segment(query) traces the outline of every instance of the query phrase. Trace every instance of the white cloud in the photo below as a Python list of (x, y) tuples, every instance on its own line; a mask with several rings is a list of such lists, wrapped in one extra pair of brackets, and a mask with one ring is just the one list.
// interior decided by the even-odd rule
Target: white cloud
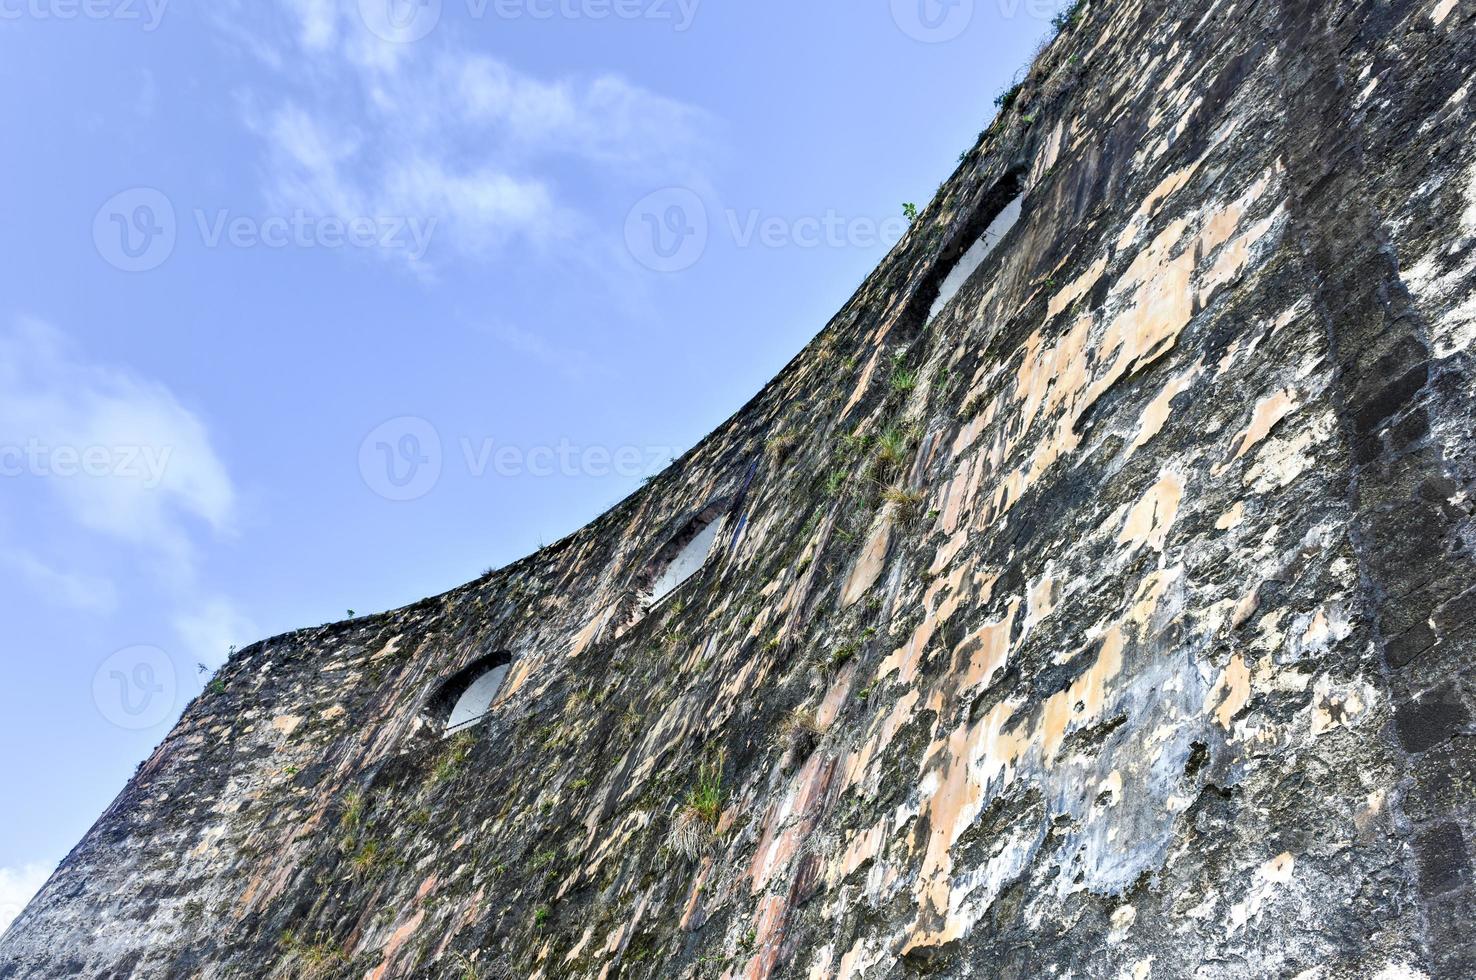
[(136, 113), (145, 120), (152, 119), (155, 114), (158, 103), (158, 86), (153, 72), (146, 68), (139, 68), (138, 73), (138, 79), (134, 107)]
[(104, 614), (112, 613), (117, 607), (117, 592), (112, 582), (103, 578), (58, 570), (25, 550), (0, 551), (0, 567), (9, 568), (32, 586), (38, 595), (62, 606), (85, 612)]
[[(12, 483), (10, 501), (24, 501), (27, 492), (46, 504), (35, 509), (26, 527), (25, 547), (16, 546), (14, 531), (0, 539), (0, 573), (54, 604), (97, 614), (113, 613), (119, 605), (118, 586), (130, 583), (134, 569), (147, 568), (159, 575), (160, 601), (177, 604), (173, 624), (182, 642), (181, 657), (219, 664), (230, 647), (256, 639), (256, 625), (226, 599), (203, 594), (195, 567), (207, 540), (233, 530), (238, 494), (204, 423), (165, 387), (123, 369), (87, 361), (61, 333), (37, 320), (21, 319), (10, 330), (0, 329), (0, 480)], [(115, 573), (117, 584), (98, 572), (127, 566), (130, 578)], [(93, 566), (84, 571), (66, 566), (81, 561)]]
[(201, 523), (216, 531), (228, 530), (235, 511), (235, 490), (202, 422), (162, 386), (119, 369), (83, 362), (60, 332), (38, 321), (22, 319), (9, 331), (0, 330), (0, 463), (8, 478), (35, 479), (51, 489), (80, 526), (153, 551), (169, 560), (180, 574), (188, 575), (193, 557), (191, 526)]
[(451, 107), (452, 113), (441, 118), (441, 128), (447, 132), (462, 128), (479, 135), (496, 137), (507, 151), (516, 156), (539, 154), (569, 155), (599, 164), (619, 166), (627, 176), (671, 178), (696, 168), (711, 124), (702, 111), (635, 86), (619, 76), (606, 74), (589, 79), (569, 78), (546, 82), (519, 73), (506, 64), (485, 55), (463, 55), (438, 63), (435, 75), (415, 87), (395, 89), (395, 99), (385, 107), (400, 113), (423, 111), (425, 105)]
[(506, 347), (553, 370), (573, 382), (583, 382), (594, 376), (608, 373), (591, 357), (588, 351), (565, 344), (551, 342), (541, 335), (513, 325), (497, 321), (482, 324), (482, 328)]
[(581, 167), (580, 188), (596, 192), (612, 181), (638, 181), (642, 192), (671, 183), (699, 184), (713, 125), (704, 112), (641, 88), (615, 75), (539, 79), (485, 54), (473, 52), (444, 36), (414, 44), (392, 44), (372, 35), (358, 17), (356, 0), (280, 0), (247, 4), (234, 0), (217, 9), (216, 19), (230, 42), (243, 46), (271, 71), (266, 84), (241, 97), (245, 123), (263, 142), (267, 165), (263, 192), (271, 209), (285, 211), (301, 209), (342, 218), (395, 217), (435, 221), (438, 261), (447, 253), (480, 256), (517, 238), (538, 244), (557, 240), (574, 249), (586, 248), (579, 210), (556, 185), (554, 162)]
[(242, 646), (259, 638), (260, 633), (256, 625), (227, 599), (215, 597), (193, 605), (190, 610), (175, 616), (174, 626), (184, 644), (184, 654), (192, 660), (213, 668), (224, 663), (231, 649)]
[(303, 46), (311, 50), (320, 50), (329, 46), (332, 42), (336, 33), (337, 5), (335, 0), (289, 0), (288, 5), (297, 16), (300, 24), (300, 40)]
[(0, 935), (4, 932), (46, 881), (53, 869), (40, 863), (32, 863), (19, 868), (0, 867)]

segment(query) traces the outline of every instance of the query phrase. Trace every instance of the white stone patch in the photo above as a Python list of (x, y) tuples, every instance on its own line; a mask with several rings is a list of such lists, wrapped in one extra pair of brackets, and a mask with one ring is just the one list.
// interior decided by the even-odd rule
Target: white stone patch
[(1261, 616), (1256, 625), (1256, 635), (1251, 642), (1252, 649), (1270, 656), (1284, 647), (1286, 639), (1282, 626), (1282, 621), (1286, 614), (1286, 609), (1278, 609)]
[(950, 888), (948, 921), (977, 922), (1009, 884), (1015, 880), (1028, 868), (1044, 838), (1044, 832), (1021, 829), (999, 845), (983, 866), (956, 876)]
[(370, 659), (373, 663), (395, 655), (400, 652), (399, 645), (402, 636), (398, 634), (393, 637), (376, 653)]
[(1124, 980), (1149, 980), (1152, 975), (1152, 966), (1156, 957), (1150, 956), (1134, 963), (1130, 971), (1126, 969), (1121, 975)]
[(1406, 964), (1391, 964), (1372, 977), (1371, 980), (1428, 980), (1427, 974)]
[(1466, 235), (1476, 235), (1476, 165), (1473, 165), (1468, 175), (1465, 193), (1468, 206), (1461, 219), (1461, 226)]
[(1312, 449), (1330, 438), (1335, 428), (1335, 421), (1330, 412), (1313, 420), (1310, 426), (1288, 437), (1272, 439), (1263, 445), (1256, 463), (1245, 475), (1244, 481), (1255, 493), (1265, 493), (1285, 487), (1307, 472), (1316, 462)]
[(1053, 168), (1059, 157), (1066, 126), (1066, 120), (1062, 119), (1056, 125), (1047, 139), (1044, 147), (1037, 159), (1030, 176), (1029, 183), (1032, 188), (1039, 184), (1043, 176)]
[(1361, 722), (1378, 695), (1373, 686), (1361, 678), (1357, 678), (1345, 684), (1336, 684), (1329, 675), (1323, 675), (1316, 681), (1311, 708), (1311, 733), (1316, 738), (1339, 727), (1351, 730)]
[(808, 980), (826, 980), (831, 974), (831, 965), (834, 955), (834, 947), (828, 944), (819, 948), (813, 956), (811, 968), (808, 975)]
[(1333, 603), (1309, 613), (1299, 614), (1291, 624), (1288, 648), (1296, 659), (1304, 659), (1325, 652), (1335, 643), (1346, 639), (1352, 632), (1353, 626), (1346, 608), (1340, 603)]
[[(1142, 665), (1118, 694), (1117, 704), (1134, 706), (1127, 723), (1098, 757), (1074, 755), (1060, 763), (1040, 784), (1052, 813), (1070, 815), (1082, 825), (1061, 847), (1056, 858), (1063, 870), (1054, 889), (1057, 899), (1080, 889), (1104, 895), (1123, 891), (1148, 868), (1161, 866), (1172, 845), (1175, 814), (1184, 808), (1174, 801), (1197, 730), (1183, 721), (1197, 713), (1208, 693), (1209, 682), (1197, 673), (1183, 671), (1180, 658), (1170, 655)], [(1166, 621), (1176, 619), (1184, 601), (1169, 594), (1165, 596)], [(1118, 801), (1134, 815), (1129, 819), (1109, 805), (1096, 806), (1104, 791), (1109, 794), (1107, 803)], [(1103, 710), (1104, 717), (1123, 712), (1121, 706)], [(1072, 872), (1080, 872), (1083, 881), (1078, 885)]]
[[(1433, 251), (1407, 270), (1401, 270), (1401, 278), (1435, 322), (1434, 337), (1437, 356), (1444, 357), (1471, 347), (1476, 340), (1476, 295), (1464, 290), (1463, 285), (1476, 269), (1476, 252), (1462, 263), (1442, 274), (1439, 270), (1441, 252)], [(1476, 171), (1472, 171), (1472, 179), (1467, 191), (1471, 206), (1461, 220), (1469, 234), (1476, 234)], [(1441, 309), (1454, 300), (1461, 300), (1442, 314)]]
[(863, 936), (842, 956), (836, 976), (837, 980), (847, 980), (864, 976), (869, 969), (883, 958), (887, 951), (885, 943), (881, 940), (869, 939)]
[(1117, 945), (1124, 941), (1127, 937), (1136, 919), (1136, 911), (1133, 905), (1125, 905), (1114, 911), (1110, 919), (1112, 928), (1107, 938), (1108, 944)]
[(1245, 898), (1230, 907), (1228, 935), (1233, 935), (1244, 929), (1249, 922), (1259, 916), (1268, 902), (1292, 880), (1296, 859), (1287, 851), (1263, 864), (1256, 872), (1256, 876)]
[(1123, 783), (1121, 772), (1115, 770), (1098, 784), (1097, 793), (1098, 799), (1102, 801), (1102, 805), (1109, 806), (1116, 806), (1121, 802)]
[(1295, 668), (1279, 669), (1270, 658), (1264, 658), (1256, 666), (1252, 681), (1253, 690), (1258, 693), (1304, 693), (1313, 680), (1312, 675)]

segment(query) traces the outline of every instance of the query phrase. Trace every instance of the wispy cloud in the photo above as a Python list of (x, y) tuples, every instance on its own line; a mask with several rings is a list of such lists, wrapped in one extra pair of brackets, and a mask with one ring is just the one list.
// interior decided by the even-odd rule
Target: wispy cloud
[(189, 573), (193, 557), (191, 526), (199, 523), (215, 531), (228, 531), (235, 510), (236, 492), (202, 422), (165, 388), (123, 370), (84, 362), (61, 333), (36, 319), (21, 319), (9, 330), (0, 330), (0, 463), (8, 480), (34, 479), (51, 489), (79, 525), (121, 541), (145, 547), (168, 559), (181, 574)]
[(611, 75), (540, 78), (451, 40), (399, 45), (375, 37), (360, 20), (354, 0), (256, 0), (223, 3), (216, 15), (224, 36), (270, 70), (239, 97), (243, 121), (261, 139), (265, 164), (263, 193), (272, 209), (303, 209), (343, 217), (394, 217), (436, 221), (436, 262), (451, 256), (482, 258), (514, 241), (589, 250), (591, 264), (605, 261), (572, 192), (558, 181), (577, 180), (582, 194), (605, 192), (620, 182), (634, 182), (646, 191), (663, 183), (700, 183), (711, 150), (713, 122), (704, 112)]
[(46, 881), (52, 869), (44, 864), (32, 863), (19, 868), (0, 867), (0, 935), (4, 932)]
[(162, 603), (177, 608), (172, 622), (179, 644), (157, 641), (179, 654), (182, 662), (220, 663), (230, 647), (258, 638), (255, 623), (229, 600), (204, 588), (197, 566), (210, 543), (234, 531), (239, 495), (204, 421), (180, 402), (168, 388), (123, 368), (91, 362), (58, 330), (38, 320), (22, 318), (0, 333), (0, 477), (12, 500), (34, 505), (34, 519), (26, 525), (25, 546), (0, 539), (0, 573), (52, 604), (103, 616), (117, 611), (120, 592), (142, 567), (153, 575), (144, 580)]
[(552, 341), (542, 335), (499, 321), (493, 321), (482, 324), (483, 329), (507, 348), (557, 373), (572, 382), (585, 382), (596, 376), (607, 373), (585, 349)]
[(174, 626), (182, 641), (187, 655), (209, 667), (217, 666), (225, 661), (230, 650), (260, 638), (260, 632), (256, 624), (228, 599), (216, 596), (202, 601), (174, 618)]
[(24, 550), (0, 551), (0, 566), (14, 573), (30, 586), (37, 597), (69, 609), (98, 614), (109, 614), (118, 607), (117, 591), (112, 582), (105, 578), (66, 571), (56, 568)]

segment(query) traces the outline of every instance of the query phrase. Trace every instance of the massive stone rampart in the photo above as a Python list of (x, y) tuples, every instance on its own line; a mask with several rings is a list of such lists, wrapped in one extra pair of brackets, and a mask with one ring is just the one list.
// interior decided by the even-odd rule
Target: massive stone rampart
[[(394, 612), (265, 640), (233, 658), (0, 943), (0, 977), (963, 977), (1476, 977), (1471, 911), (1473, 826), (1473, 345), (1476, 333), (1476, 157), (1471, 90), (1476, 10), (1468, 0), (1123, 2), (1083, 5), (908, 234), (822, 334), (743, 410), (642, 491), (568, 539), (465, 587)], [(447, 684), (506, 658), (510, 668), (487, 718), (446, 739)], [(654, 607), (643, 594), (709, 519), (723, 522), (706, 565)], [(938, 290), (990, 225), (1009, 228), (952, 296)], [(1017, 200), (1018, 223), (994, 223)]]

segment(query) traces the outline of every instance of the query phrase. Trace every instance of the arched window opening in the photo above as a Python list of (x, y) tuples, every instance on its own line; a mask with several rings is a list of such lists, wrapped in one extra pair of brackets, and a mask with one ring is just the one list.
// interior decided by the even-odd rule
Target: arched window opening
[(428, 704), (425, 713), (428, 721), (441, 729), (446, 737), (473, 727), (487, 718), (511, 666), (510, 657), (505, 653), (496, 653), (479, 659), (444, 681)]
[(454, 733), (479, 721), (489, 713), (499, 689), (509, 670), (509, 665), (503, 664), (477, 677), (456, 702), (447, 721), (447, 733)]

